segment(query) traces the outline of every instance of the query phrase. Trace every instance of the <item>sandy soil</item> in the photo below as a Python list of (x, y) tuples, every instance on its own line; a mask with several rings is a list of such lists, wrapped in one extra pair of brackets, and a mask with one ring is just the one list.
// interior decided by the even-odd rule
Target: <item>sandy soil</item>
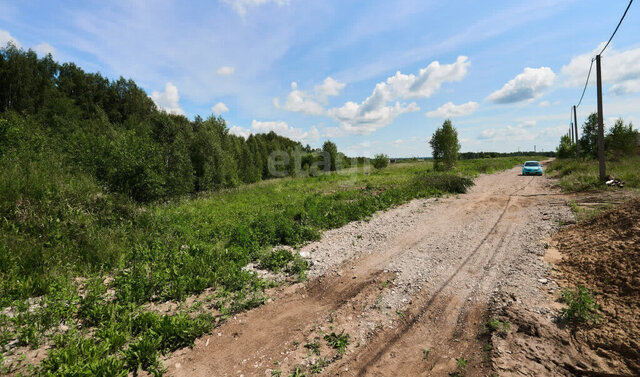
[[(270, 376), (280, 371), (285, 377), (298, 367), (305, 371), (324, 362), (323, 375), (359, 376), (378, 376), (449, 375), (458, 369), (456, 358), (469, 362), (463, 373), (467, 376), (484, 376), (493, 373), (486, 340), (478, 335), (489, 307), (494, 309), (525, 301), (531, 303), (526, 309), (539, 314), (552, 310), (545, 305), (537, 306), (549, 291), (558, 287), (549, 277), (550, 272), (541, 257), (546, 252), (541, 239), (555, 231), (561, 223), (573, 219), (565, 199), (547, 177), (522, 177), (515, 168), (498, 174), (480, 176), (468, 194), (441, 199), (417, 200), (386, 212), (377, 214), (368, 222), (358, 222), (325, 233), (321, 241), (307, 245), (301, 252), (313, 261), (310, 282), (284, 288), (266, 305), (234, 317), (197, 342), (194, 348), (176, 352), (165, 363), (169, 376)], [(344, 331), (351, 337), (345, 354), (341, 355), (329, 347), (323, 338), (328, 333)], [(318, 341), (320, 357), (304, 346)]]
[[(634, 199), (613, 210), (605, 212), (578, 224), (567, 226), (549, 240), (551, 246), (545, 258), (553, 267), (549, 280), (554, 279), (563, 287), (585, 286), (591, 290), (596, 302), (602, 306), (601, 322), (576, 325), (567, 323), (553, 311), (544, 316), (526, 309), (532, 304), (526, 301), (503, 305), (496, 313), (513, 324), (513, 330), (506, 337), (494, 339), (494, 357), (495, 367), (501, 375), (546, 376), (636, 376), (640, 375), (640, 287), (640, 199)], [(560, 292), (551, 290), (546, 298), (538, 302), (557, 308), (563, 306), (560, 302)]]

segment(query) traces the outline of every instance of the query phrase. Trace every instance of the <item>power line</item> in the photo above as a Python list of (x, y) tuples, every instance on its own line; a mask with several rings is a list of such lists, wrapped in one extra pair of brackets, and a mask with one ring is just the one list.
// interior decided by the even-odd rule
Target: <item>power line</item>
[(617, 31), (625, 17), (633, 1), (634, 0), (630, 0), (630, 1), (623, 15), (615, 29), (613, 33), (604, 47), (599, 54), (599, 55), (603, 55), (602, 54), (608, 46), (611, 41), (615, 35)]
[[(620, 20), (608, 41), (598, 55), (601, 55), (606, 49), (610, 43), (617, 32), (627, 13), (630, 7), (634, 0), (630, 0), (630, 1), (623, 14)], [(595, 58), (592, 58), (591, 61), (589, 70), (585, 84), (579, 101), (575, 108), (580, 106), (586, 91), (589, 82), (590, 76)]]
[(588, 84), (594, 61), (594, 60), (592, 57), (588, 74), (584, 87), (582, 94), (578, 103), (575, 107), (579, 107), (582, 101), (587, 88)]

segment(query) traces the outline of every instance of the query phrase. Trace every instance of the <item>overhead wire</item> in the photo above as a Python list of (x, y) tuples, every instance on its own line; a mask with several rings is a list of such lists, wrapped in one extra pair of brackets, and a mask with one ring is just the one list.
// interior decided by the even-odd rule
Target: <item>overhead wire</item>
[(599, 54), (599, 55), (603, 55), (602, 54), (608, 46), (618, 30), (628, 11), (633, 1), (634, 0), (630, 0), (630, 1), (621, 18), (619, 22), (611, 36), (608, 41)]
[[(598, 55), (602, 55), (602, 54), (606, 49), (610, 43), (617, 32), (625, 17), (630, 7), (634, 0), (630, 0), (620, 20), (608, 41), (607, 42)], [(575, 108), (579, 107), (584, 97), (589, 81), (595, 59), (596, 58), (592, 58), (591, 60), (589, 69), (586, 81), (579, 101)]]

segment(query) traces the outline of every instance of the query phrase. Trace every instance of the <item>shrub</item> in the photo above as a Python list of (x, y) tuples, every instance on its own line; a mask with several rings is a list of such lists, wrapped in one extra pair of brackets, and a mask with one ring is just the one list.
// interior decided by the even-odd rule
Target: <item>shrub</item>
[(460, 176), (455, 174), (443, 173), (431, 173), (427, 174), (424, 174), (417, 177), (417, 184), (423, 187), (445, 193), (466, 193), (468, 188), (473, 186), (473, 180), (467, 177)]
[(389, 162), (389, 157), (385, 154), (377, 154), (372, 161), (372, 165), (377, 169), (382, 169), (388, 166)]
[(568, 307), (561, 309), (561, 315), (568, 320), (572, 322), (576, 322), (580, 323), (592, 321), (598, 323), (602, 317), (598, 314), (600, 307), (595, 301), (590, 291), (585, 287), (581, 285), (578, 285), (575, 290), (567, 289), (563, 290), (562, 294), (562, 298)]

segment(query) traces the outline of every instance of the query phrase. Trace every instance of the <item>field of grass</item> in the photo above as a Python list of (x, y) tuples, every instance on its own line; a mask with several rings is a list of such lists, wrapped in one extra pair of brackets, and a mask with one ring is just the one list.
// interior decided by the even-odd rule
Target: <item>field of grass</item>
[[(599, 180), (598, 160), (586, 160), (578, 161), (574, 159), (557, 159), (550, 163), (547, 169), (547, 173), (555, 177), (559, 178), (559, 183), (564, 190), (572, 192), (595, 190), (616, 189), (618, 188), (610, 188)], [(610, 160), (606, 162), (607, 175), (610, 175), (625, 182), (625, 188), (632, 189), (636, 189), (640, 188), (640, 175), (638, 171), (640, 164), (640, 156), (633, 156), (629, 157), (624, 157), (618, 160)]]
[[(323, 230), (338, 227), (355, 220), (367, 219), (374, 213), (416, 198), (463, 192), (473, 183), (468, 177), (513, 167), (531, 156), (460, 161), (457, 173), (434, 173), (430, 162), (394, 164), (383, 170), (368, 173), (349, 171), (306, 178), (284, 178), (174, 201), (141, 206), (116, 196), (105, 196), (91, 180), (72, 180), (58, 169), (33, 169), (39, 172), (56, 171), (43, 177), (26, 175), (24, 181), (1, 182), (0, 192), (21, 194), (12, 199), (19, 210), (13, 222), (5, 219), (0, 231), (0, 374), (19, 372), (28, 375), (88, 376), (100, 375), (123, 376), (141, 369), (156, 375), (162, 375), (161, 354), (189, 345), (230, 314), (262, 304), (266, 300), (265, 289), (273, 285), (242, 268), (250, 262), (303, 279), (308, 265), (297, 254), (275, 248), (279, 245), (298, 246), (318, 238)], [(28, 348), (38, 349), (43, 343), (51, 346), (44, 361), (38, 366), (30, 366), (20, 358)], [(180, 302), (177, 312), (170, 315), (149, 311), (147, 303)], [(184, 299), (206, 291), (211, 293), (205, 299), (186, 304)], [(29, 187), (44, 187), (46, 192), (29, 192)]]

